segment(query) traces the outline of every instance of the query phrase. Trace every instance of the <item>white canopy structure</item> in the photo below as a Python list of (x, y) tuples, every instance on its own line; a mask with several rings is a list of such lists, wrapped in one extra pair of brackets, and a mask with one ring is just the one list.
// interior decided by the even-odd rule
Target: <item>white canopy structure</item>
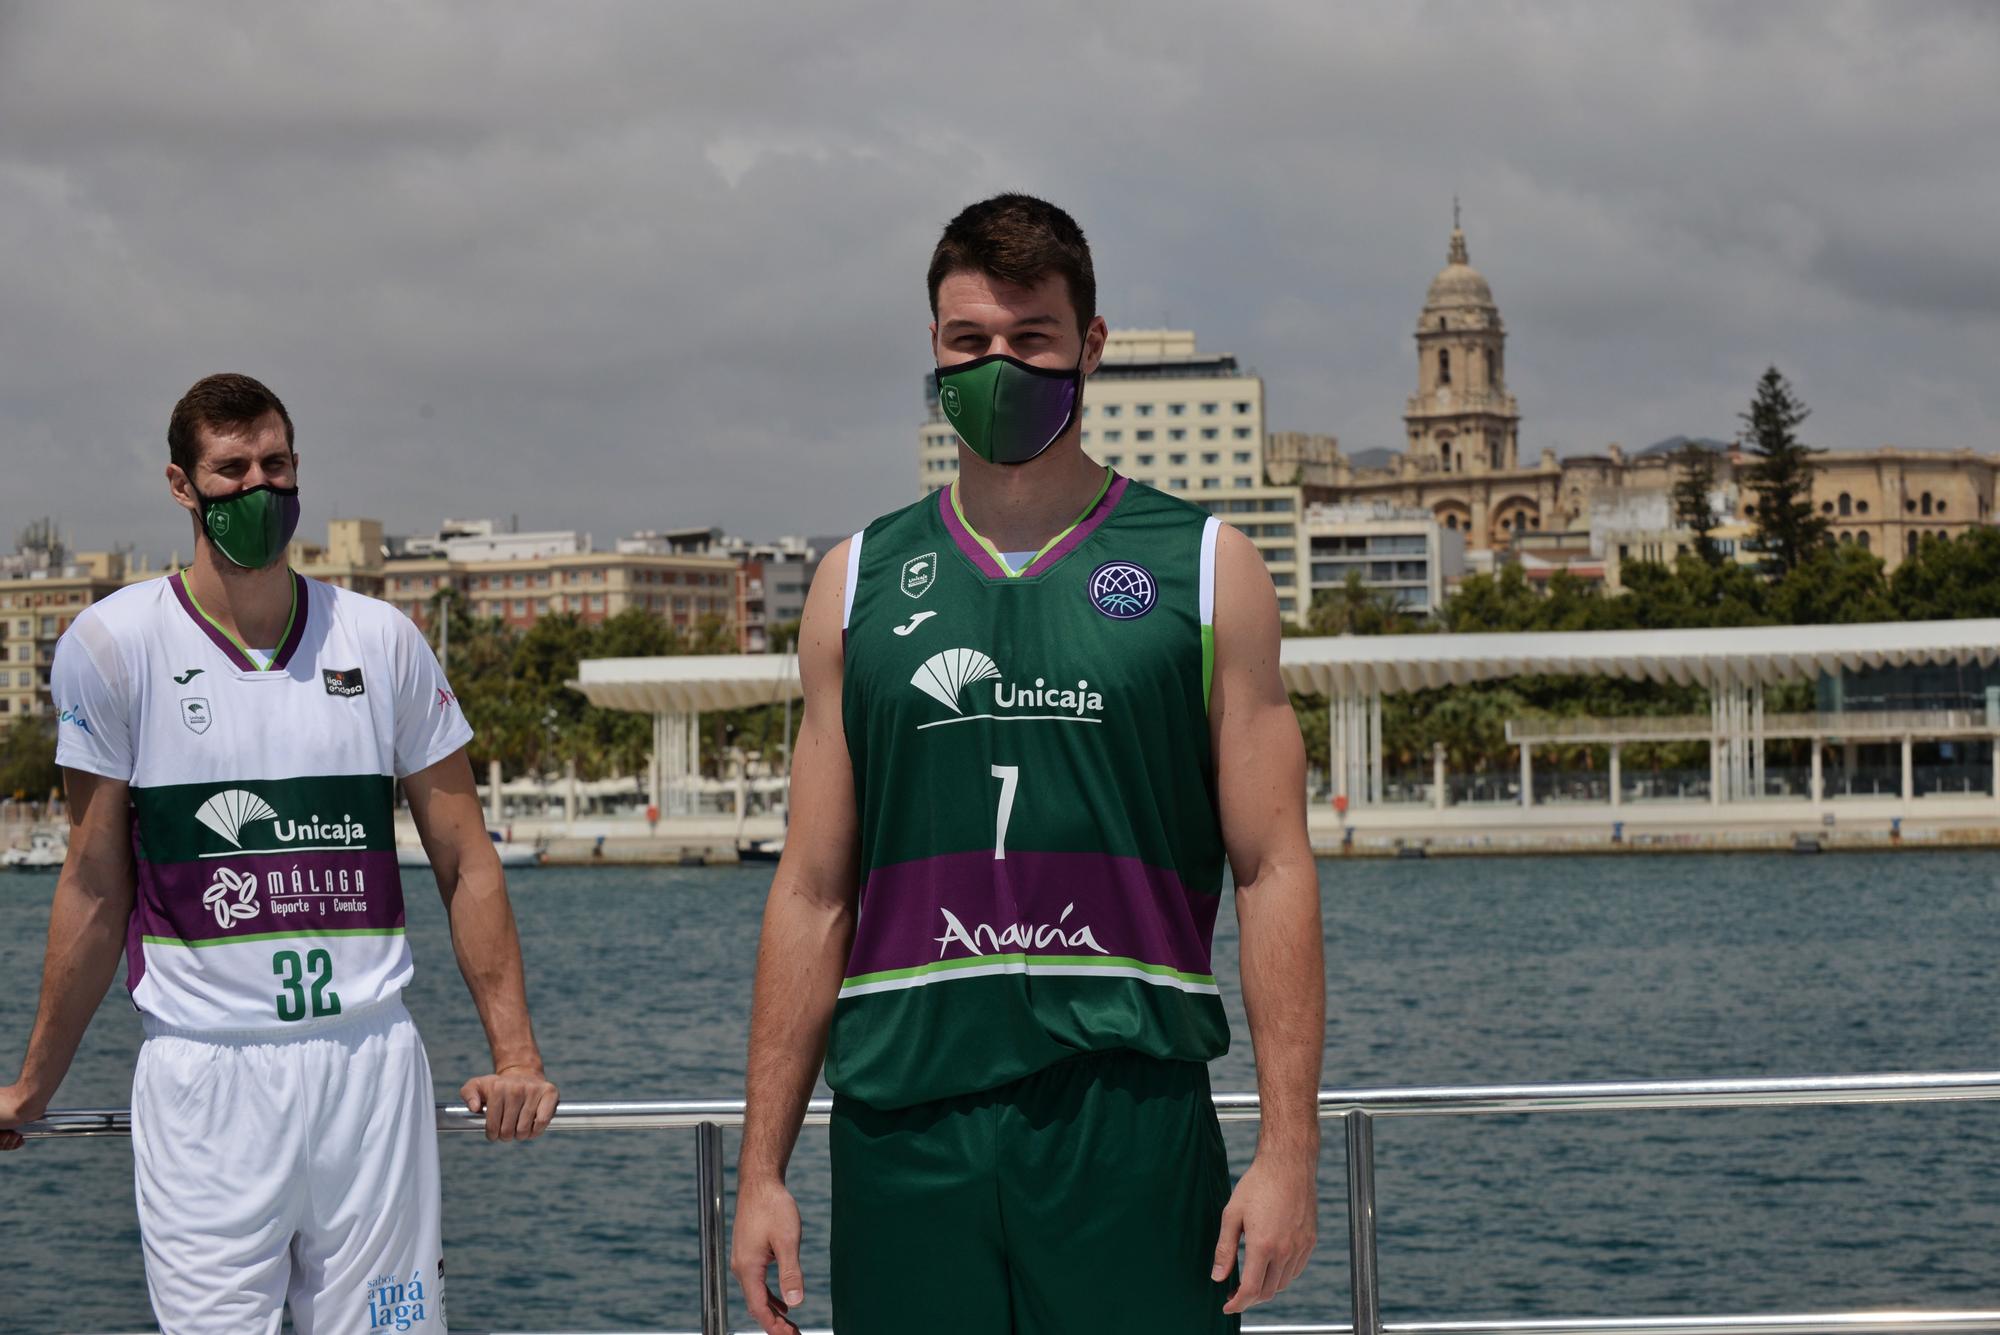
[(653, 714), (654, 742), (649, 785), (652, 806), (667, 814), (691, 814), (699, 756), (699, 719), (702, 712), (787, 703), (802, 695), (794, 654), (713, 655), (585, 660), (579, 664), (579, 679), (568, 684), (599, 707)]
[(1527, 674), (1598, 675), (1713, 687), (1772, 683), (1867, 667), (1954, 662), (1992, 663), (2000, 655), (2000, 620), (1700, 629), (1323, 637), (1285, 640), (1280, 661), (1289, 690), (1332, 698), (1345, 693), (1378, 694), (1464, 684)]
[[(1939, 622), (1624, 631), (1333, 637), (1286, 640), (1281, 649), (1281, 668), (1289, 690), (1327, 697), (1334, 791), (1339, 797), (1374, 804), (1383, 796), (1381, 700), (1384, 693), (1459, 685), (1526, 674), (1597, 675), (1702, 686), (1711, 694), (1711, 802), (1719, 803), (1763, 792), (1766, 684), (1870, 667), (1975, 662), (1986, 666), (2000, 656), (2000, 619)], [(1522, 737), (1520, 753), (1523, 802), (1532, 801), (1532, 744)], [(1914, 726), (1903, 739), (1904, 789), (1910, 786), (1910, 739), (1922, 735)], [(1618, 748), (1612, 745), (1612, 792), (1618, 792)], [(1819, 752), (1814, 748), (1814, 789), (1818, 791)]]
[[(1764, 686), (1846, 670), (1915, 664), (1993, 663), (2000, 658), (2000, 619), (1963, 621), (1679, 630), (1317, 637), (1284, 640), (1279, 665), (1288, 690), (1328, 698), (1333, 792), (1358, 804), (1379, 803), (1383, 794), (1381, 700), (1386, 693), (1453, 686), (1528, 674), (1597, 675), (1707, 687), (1711, 695), (1711, 800), (1720, 803), (1763, 791)], [(795, 658), (773, 654), (586, 660), (573, 686), (600, 706), (654, 713), (656, 734), (655, 793), (674, 788), (695, 772), (695, 723), (701, 710), (786, 702), (800, 695)], [(1532, 801), (1532, 738), (1521, 737), (1522, 793)], [(1909, 738), (1926, 736), (1918, 719), (1904, 727), (1905, 785), (1908, 789)]]

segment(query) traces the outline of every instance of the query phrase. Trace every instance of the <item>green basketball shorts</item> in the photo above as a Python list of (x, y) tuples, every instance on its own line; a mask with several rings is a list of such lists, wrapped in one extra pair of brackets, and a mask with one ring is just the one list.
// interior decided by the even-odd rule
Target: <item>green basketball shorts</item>
[(1204, 1065), (1119, 1051), (1078, 1056), (996, 1089), (887, 1112), (836, 1096), (831, 1124), (833, 1326), (839, 1335), (1085, 1335), (1144, 1330), (1153, 1335), (1208, 1335), (1239, 1330), (1238, 1319), (1221, 1311), (1236, 1282), (1208, 1278), (1231, 1179)]

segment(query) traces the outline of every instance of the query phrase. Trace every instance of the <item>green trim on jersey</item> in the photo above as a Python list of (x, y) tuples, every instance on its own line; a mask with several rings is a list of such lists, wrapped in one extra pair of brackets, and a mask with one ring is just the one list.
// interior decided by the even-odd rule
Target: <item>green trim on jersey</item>
[(385, 928), (319, 929), (306, 927), (274, 932), (249, 934), (201, 940), (186, 940), (176, 937), (147, 934), (139, 938), (147, 944), (198, 949), (244, 943), (305, 938), (399, 936), (406, 935), (403, 927)]
[(1032, 554), (1020, 568), (1016, 569), (1003, 553), (987, 538), (976, 530), (965, 517), (958, 495), (958, 481), (955, 477), (949, 487), (950, 502), (960, 523), (994, 559), (1009, 578), (1018, 578), (1051, 550), (1072, 534), (1104, 497), (1115, 477), (1112, 469), (1106, 466), (1102, 483), (1089, 502), (1069, 525)]

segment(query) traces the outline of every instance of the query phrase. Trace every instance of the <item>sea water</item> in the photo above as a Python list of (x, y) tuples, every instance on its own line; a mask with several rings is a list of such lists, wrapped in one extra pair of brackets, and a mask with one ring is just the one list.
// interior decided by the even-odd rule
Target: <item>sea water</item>
[[(2000, 1069), (1996, 853), (1886, 854), (1321, 862), (1329, 1002), (1325, 1083), (1351, 1086)], [(2000, 1304), (2000, 1104), (1739, 1111), (1588, 1113), (1382, 1120), (1376, 1128), (1383, 1307), (1389, 1320), (1674, 1314)], [(740, 1097), (756, 934), (770, 869), (544, 868), (512, 877), (537, 1031), (551, 1073), (570, 1100)], [(458, 1134), (443, 1139), (444, 1225), (452, 1323), (463, 1330), (698, 1328), (692, 1134), (666, 1131), (557, 1133), (521, 1147)], [(125, 1140), (36, 1143), (0, 1159), (0, 1331), (143, 1330), (149, 1323)], [(441, 1100), (490, 1061), (428, 877), (409, 876), (409, 920), (419, 973), (407, 999), (426, 1038)], [(11, 1078), (28, 1036), (53, 876), (0, 876), (0, 1078)], [(1329, 1124), (1319, 1180), (1321, 1247), (1301, 1281), (1250, 1320), (1336, 1321), (1348, 1318), (1345, 1182), (1339, 1126)], [(125, 1105), (140, 1028), (119, 986), (103, 1004), (58, 1105)], [(807, 1130), (790, 1176), (805, 1218), (806, 1324), (827, 1322), (826, 1138)], [(1213, 1073), (1216, 1089), (1254, 1089), (1251, 1042), (1242, 1016), (1235, 913), (1224, 904), (1215, 957), (1235, 1040)], [(1238, 1173), (1254, 1151), (1254, 1126), (1225, 1130)]]

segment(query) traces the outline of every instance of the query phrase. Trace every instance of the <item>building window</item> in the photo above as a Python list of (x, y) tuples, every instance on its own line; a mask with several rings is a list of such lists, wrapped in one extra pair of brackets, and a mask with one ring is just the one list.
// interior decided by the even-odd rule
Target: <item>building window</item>
[(1452, 377), (1449, 350), (1440, 348), (1438, 356), (1439, 360), (1439, 375), (1438, 384), (1443, 385), (1448, 385), (1452, 383)]
[(1868, 502), (1865, 500), (1857, 500), (1855, 506), (1857, 514), (1866, 515), (1870, 512)]
[(1943, 499), (1939, 498), (1936, 505), (1936, 514), (1943, 515), (1946, 511), (1946, 506)]
[(1183, 491), (1187, 490), (1187, 478), (1172, 478), (1168, 480), (1168, 489), (1173, 490)]
[(1444, 523), (1445, 527), (1449, 530), (1455, 531), (1459, 528), (1457, 515), (1446, 515)]
[(1153, 439), (1155, 434), (1152, 428), (1142, 428), (1135, 431), (1135, 438), (1139, 441), (1149, 441)]
[(1155, 461), (1155, 455), (1151, 453), (1141, 453), (1136, 456), (1136, 460), (1139, 466), (1144, 467), (1152, 467)]
[(1081, 440), (1086, 444), (1091, 442), (1092, 438), (1092, 432), (1088, 430), (1081, 431)]
[(1213, 416), (1219, 412), (1219, 403), (1207, 402), (1200, 405), (1200, 410), (1203, 415)]
[(1925, 515), (1929, 515), (1933, 513), (1933, 499), (1931, 493), (1923, 492), (1921, 498), (1921, 513)]
[(1252, 459), (1252, 454), (1248, 451), (1236, 451), (1233, 456), (1233, 462), (1239, 465), (1247, 465), (1251, 463)]
[(1176, 452), (1168, 454), (1169, 465), (1178, 466), (1186, 465), (1187, 455), (1183, 452)]
[(1832, 515), (1834, 512), (1834, 504), (1830, 501), (1822, 503), (1821, 510), (1823, 515)]
[(1233, 434), (1234, 438), (1241, 440), (1252, 438), (1252, 428), (1240, 426), (1233, 429)]
[(1168, 405), (1168, 415), (1177, 417), (1185, 415), (1186, 405), (1182, 403), (1174, 403)]
[(1849, 493), (1843, 492), (1838, 496), (1838, 513), (1844, 517), (1849, 516), (1853, 513), (1852, 498)]
[(1220, 479), (1212, 476), (1201, 478), (1201, 490), (1220, 490)]
[(1118, 429), (1110, 429), (1103, 432), (1103, 440), (1108, 443), (1117, 443), (1122, 441), (1122, 431)]
[(1248, 476), (1239, 476), (1234, 479), (1234, 486), (1238, 489), (1249, 489), (1254, 486), (1254, 482), (1252, 478)]
[(1104, 416), (1114, 418), (1120, 416), (1122, 411), (1122, 406), (1117, 404), (1108, 404), (1103, 406), (1101, 410)]
[(1187, 433), (1185, 428), (1176, 427), (1169, 429), (1169, 439), (1175, 441), (1182, 441), (1186, 439)]
[(1143, 403), (1136, 405), (1135, 410), (1136, 414), (1141, 417), (1149, 417), (1153, 415), (1153, 405), (1149, 403)]
[(1251, 413), (1253, 408), (1253, 403), (1249, 401), (1239, 401), (1235, 403), (1234, 408), (1237, 415), (1247, 415)]
[(1106, 461), (1110, 466), (1117, 467), (1122, 463), (1122, 455), (1111, 454), (1106, 456)]
[(1856, 540), (1859, 546), (1865, 550), (1871, 549), (1871, 541), (1869, 533), (1864, 530), (1856, 533)]
[(1214, 427), (1206, 427), (1201, 429), (1200, 435), (1203, 440), (1213, 440), (1218, 438), (1219, 434), (1219, 429)]

